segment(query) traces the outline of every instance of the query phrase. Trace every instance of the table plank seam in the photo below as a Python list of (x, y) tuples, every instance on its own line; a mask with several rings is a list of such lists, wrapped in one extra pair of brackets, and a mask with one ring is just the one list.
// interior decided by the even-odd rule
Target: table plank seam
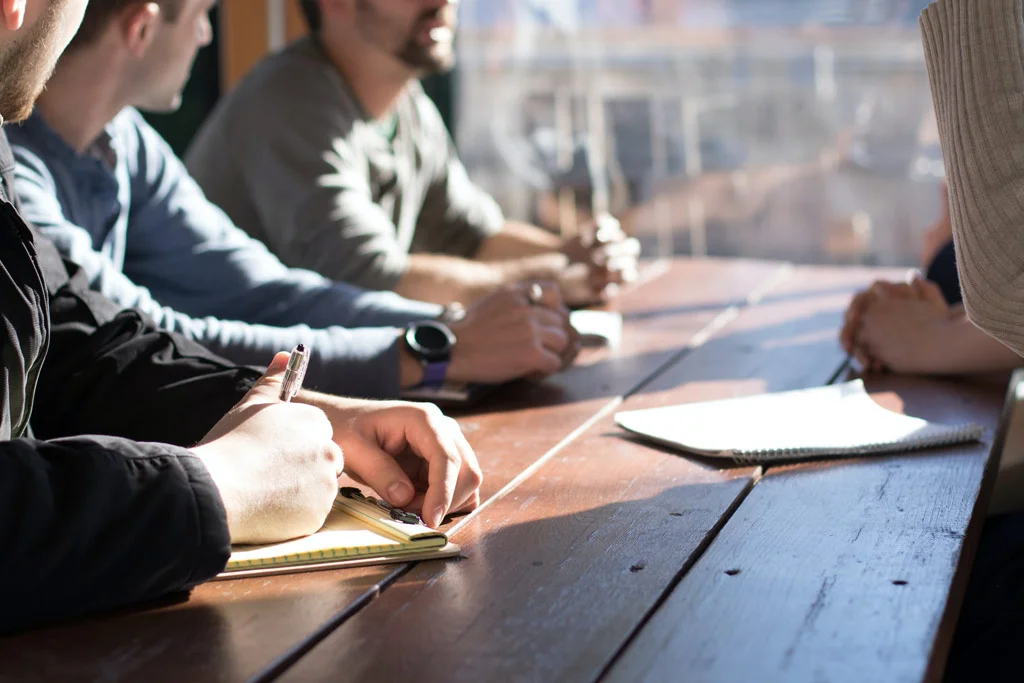
[[(453, 526), (447, 533), (452, 538), (493, 503), (505, 497), (525, 482), (560, 452), (596, 423), (611, 413), (629, 397), (640, 391), (656, 378), (700, 347), (738, 318), (743, 311), (760, 303), (765, 296), (794, 274), (796, 270), (792, 263), (785, 262), (752, 289), (742, 301), (728, 305), (707, 324), (692, 336), (677, 352), (620, 396), (615, 397), (535, 461), (501, 489)], [(372, 602), (388, 587), (413, 568), (417, 562), (402, 565), (340, 612), (251, 679), (251, 683), (269, 683), (282, 675), (304, 655), (338, 628)], [(707, 546), (760, 478), (761, 468), (758, 468), (747, 485), (692, 558), (673, 579), (672, 585), (662, 592), (655, 606), (645, 614), (640, 626), (648, 619), (689, 569), (703, 554)], [(602, 677), (638, 631), (639, 626), (626, 640), (602, 671)], [(659, 278), (664, 272), (655, 272), (644, 284)]]
[(792, 264), (787, 262), (783, 264), (756, 287), (739, 303), (730, 304), (718, 314), (673, 355), (622, 395), (623, 400), (641, 391), (670, 368), (683, 360), (691, 353), (705, 344), (715, 335), (737, 319), (743, 311), (760, 303), (769, 292), (793, 275), (795, 270)]
[(264, 669), (249, 679), (249, 683), (268, 683), (281, 676), (284, 672), (349, 618), (379, 597), (385, 588), (389, 586), (413, 568), (416, 563), (408, 563), (399, 566), (385, 578), (368, 589), (355, 600), (319, 627), (312, 633), (272, 662)]
[(743, 310), (756, 305), (772, 290), (793, 274), (795, 270), (791, 263), (783, 264), (756, 287), (739, 303), (731, 304), (691, 337), (682, 348), (621, 396), (613, 398), (593, 415), (525, 469), (475, 510), (459, 521), (448, 533), (453, 537), (493, 503), (502, 499), (521, 485), (566, 447), (591, 427), (621, 405), (629, 397), (637, 393), (668, 369), (705, 344), (716, 334), (733, 322)]
[(452, 537), (464, 528), (478, 516), (495, 502), (499, 501), (520, 486), (555, 456), (582, 434), (599, 421), (611, 413), (623, 403), (624, 397), (616, 397), (609, 402), (540, 457), (502, 488), (470, 513), (464, 516), (447, 534)]
[(763, 468), (757, 467), (744, 487), (679, 570), (665, 586), (658, 597), (644, 613), (617, 649), (611, 655), (596, 678), (595, 683), (604, 680), (623, 654), (631, 645), (637, 636), (658, 611), (690, 570), (700, 559), (754, 488), (762, 480)]
[[(954, 632), (954, 626), (959, 617), (981, 534), (981, 529), (986, 519), (1005, 444), (1008, 425), (1001, 425), (990, 445), (988, 461), (980, 483), (970, 521), (964, 535), (965, 542), (961, 549), (961, 556), (950, 585), (950, 591), (937, 625), (937, 635), (923, 681), (927, 683), (939, 683), (943, 679)], [(1000, 420), (1009, 420), (1012, 413), (1005, 408)]]
[[(768, 468), (759, 466), (752, 475), (750, 480), (709, 533), (672, 579), (610, 658), (597, 677), (598, 682), (606, 679), (608, 674), (652, 617), (657, 612), (690, 570), (702, 557), (718, 535), (763, 477)], [(796, 267), (788, 262), (753, 291), (742, 304), (731, 306), (720, 314), (705, 328), (692, 338), (690, 344), (699, 341), (695, 348), (709, 340), (714, 334), (739, 317), (743, 310), (758, 304), (776, 287), (796, 272)], [(839, 381), (850, 367), (850, 358), (845, 357), (825, 383), (831, 385)], [(682, 360), (686, 353), (682, 353), (668, 362), (653, 376), (644, 381), (645, 385), (675, 362)]]

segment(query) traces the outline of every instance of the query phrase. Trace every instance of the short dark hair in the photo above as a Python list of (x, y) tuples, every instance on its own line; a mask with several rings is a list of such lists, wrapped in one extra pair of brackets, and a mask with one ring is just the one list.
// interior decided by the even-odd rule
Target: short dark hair
[(311, 32), (316, 34), (320, 30), (322, 19), (319, 0), (298, 0), (302, 12)]
[[(72, 40), (69, 49), (88, 44), (95, 41), (116, 15), (127, 7), (137, 4), (144, 4), (147, 0), (90, 0), (78, 31)], [(154, 1), (159, 5), (163, 18), (170, 23), (177, 20), (182, 10), (185, 0), (149, 0)]]

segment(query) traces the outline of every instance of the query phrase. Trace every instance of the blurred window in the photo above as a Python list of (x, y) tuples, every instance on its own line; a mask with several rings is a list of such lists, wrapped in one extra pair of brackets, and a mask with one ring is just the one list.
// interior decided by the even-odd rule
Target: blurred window
[(942, 172), (917, 21), (928, 0), (462, 0), (453, 117), (457, 144), (470, 173), (501, 202), (511, 216), (539, 221), (556, 230), (570, 230), (594, 208), (610, 207), (645, 244), (648, 253), (762, 257), (821, 263), (915, 264), (923, 232), (939, 213), (939, 183)]

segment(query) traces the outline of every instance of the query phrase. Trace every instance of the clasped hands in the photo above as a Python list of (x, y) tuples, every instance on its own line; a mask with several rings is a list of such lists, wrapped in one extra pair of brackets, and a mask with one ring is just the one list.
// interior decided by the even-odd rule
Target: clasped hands
[(602, 303), (613, 297), (621, 285), (633, 282), (637, 279), (640, 245), (636, 239), (627, 236), (616, 219), (608, 214), (604, 214), (583, 225), (576, 236), (566, 239), (561, 250), (571, 263), (560, 276), (559, 282), (564, 298), (568, 304), (575, 306)]
[(957, 316), (956, 309), (949, 306), (937, 284), (916, 276), (909, 282), (901, 283), (878, 281), (854, 296), (846, 312), (840, 336), (840, 344), (866, 371), (875, 372), (886, 370), (903, 373), (927, 373), (941, 362), (943, 332)]

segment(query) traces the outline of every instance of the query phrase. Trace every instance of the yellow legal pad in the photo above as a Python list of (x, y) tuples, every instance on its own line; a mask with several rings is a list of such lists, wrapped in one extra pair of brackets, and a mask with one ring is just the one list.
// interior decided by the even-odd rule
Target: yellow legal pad
[[(458, 555), (461, 548), (449, 542), (445, 533), (423, 525), (416, 516), (399, 510), (394, 511), (353, 488), (346, 488), (341, 490), (323, 527), (312, 535), (275, 544), (235, 546), (225, 569), (217, 578), (232, 578), (236, 577), (441, 558)], [(414, 519), (413, 524), (400, 519)]]

